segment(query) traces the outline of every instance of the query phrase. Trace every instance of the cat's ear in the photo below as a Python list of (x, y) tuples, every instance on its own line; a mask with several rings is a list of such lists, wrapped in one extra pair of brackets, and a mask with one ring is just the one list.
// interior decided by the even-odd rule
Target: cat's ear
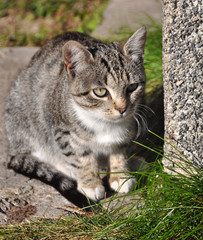
[(92, 54), (82, 45), (80, 43), (76, 41), (70, 40), (63, 46), (63, 52), (64, 62), (66, 66), (66, 70), (69, 72), (72, 71), (80, 73), (81, 72), (87, 68), (90, 63), (94, 61)]
[(124, 41), (119, 44), (119, 47), (122, 52), (124, 55), (129, 57), (135, 60), (141, 57), (142, 57), (143, 60), (144, 54), (144, 49), (146, 38), (147, 32), (145, 27), (143, 25), (143, 27), (137, 30), (131, 37)]

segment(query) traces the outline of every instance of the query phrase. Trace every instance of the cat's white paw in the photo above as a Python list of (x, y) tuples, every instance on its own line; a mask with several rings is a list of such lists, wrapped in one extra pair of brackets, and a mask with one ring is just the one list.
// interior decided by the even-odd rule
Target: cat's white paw
[(95, 188), (90, 188), (78, 187), (78, 190), (89, 198), (95, 201), (98, 201), (104, 198), (105, 194), (105, 190), (104, 186), (100, 185), (102, 186), (99, 186)]
[(122, 193), (127, 193), (131, 191), (132, 190), (133, 190), (135, 183), (135, 179), (133, 178), (129, 178), (131, 179), (119, 179), (118, 181), (116, 180), (111, 183), (110, 184), (111, 189), (117, 192)]

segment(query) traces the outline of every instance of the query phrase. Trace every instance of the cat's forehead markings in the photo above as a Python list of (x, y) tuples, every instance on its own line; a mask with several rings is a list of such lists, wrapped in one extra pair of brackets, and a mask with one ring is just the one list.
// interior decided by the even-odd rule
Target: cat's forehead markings
[(111, 73), (110, 72), (107, 76), (107, 85), (111, 85), (113, 82), (113, 84), (118, 83), (118, 79), (116, 75), (114, 75)]
[(122, 74), (122, 80), (127, 83), (128, 82), (128, 78), (129, 78), (127, 75), (126, 71), (123, 71)]
[(125, 84), (128, 82), (128, 77), (125, 71), (124, 70), (121, 74), (121, 76), (117, 76), (116, 74), (109, 73), (107, 76), (107, 85), (113, 85), (111, 84), (115, 85), (116, 82), (116, 85)]

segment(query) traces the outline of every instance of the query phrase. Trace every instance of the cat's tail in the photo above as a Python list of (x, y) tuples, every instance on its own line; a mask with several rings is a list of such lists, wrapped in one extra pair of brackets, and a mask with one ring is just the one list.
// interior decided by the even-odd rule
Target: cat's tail
[(85, 211), (89, 211), (93, 210), (91, 205), (95, 205), (95, 202), (94, 202), (89, 199), (88, 199), (81, 193), (77, 190), (77, 185), (76, 181), (70, 178), (57, 170), (49, 164), (43, 162), (39, 162), (38, 159), (33, 156), (29, 154), (19, 154), (10, 158), (10, 162), (8, 164), (8, 168), (15, 170), (17, 172), (27, 176), (31, 178), (39, 179), (41, 181), (52, 186), (58, 191), (68, 200), (77, 206), (81, 208), (84, 208)]

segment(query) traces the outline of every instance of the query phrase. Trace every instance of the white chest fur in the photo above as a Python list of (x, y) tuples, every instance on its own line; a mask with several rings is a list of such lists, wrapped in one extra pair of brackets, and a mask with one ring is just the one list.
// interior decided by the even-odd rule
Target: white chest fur
[(122, 143), (126, 140), (126, 138), (129, 134), (129, 132), (128, 127), (129, 129), (128, 123), (114, 123), (116, 124), (110, 123), (100, 123), (97, 129), (95, 129), (96, 140), (99, 144), (104, 145), (108, 145), (106, 146)]
[(131, 125), (132, 121), (128, 119), (124, 119), (121, 121), (114, 121), (116, 122), (105, 120), (101, 117), (95, 112), (91, 111), (87, 111), (83, 109), (79, 106), (77, 104), (73, 103), (73, 105), (77, 119), (80, 120), (81, 124), (88, 129), (94, 132), (96, 137), (92, 140), (94, 140), (96, 145), (109, 146), (114, 145), (125, 142), (127, 137), (129, 137), (130, 133)]

